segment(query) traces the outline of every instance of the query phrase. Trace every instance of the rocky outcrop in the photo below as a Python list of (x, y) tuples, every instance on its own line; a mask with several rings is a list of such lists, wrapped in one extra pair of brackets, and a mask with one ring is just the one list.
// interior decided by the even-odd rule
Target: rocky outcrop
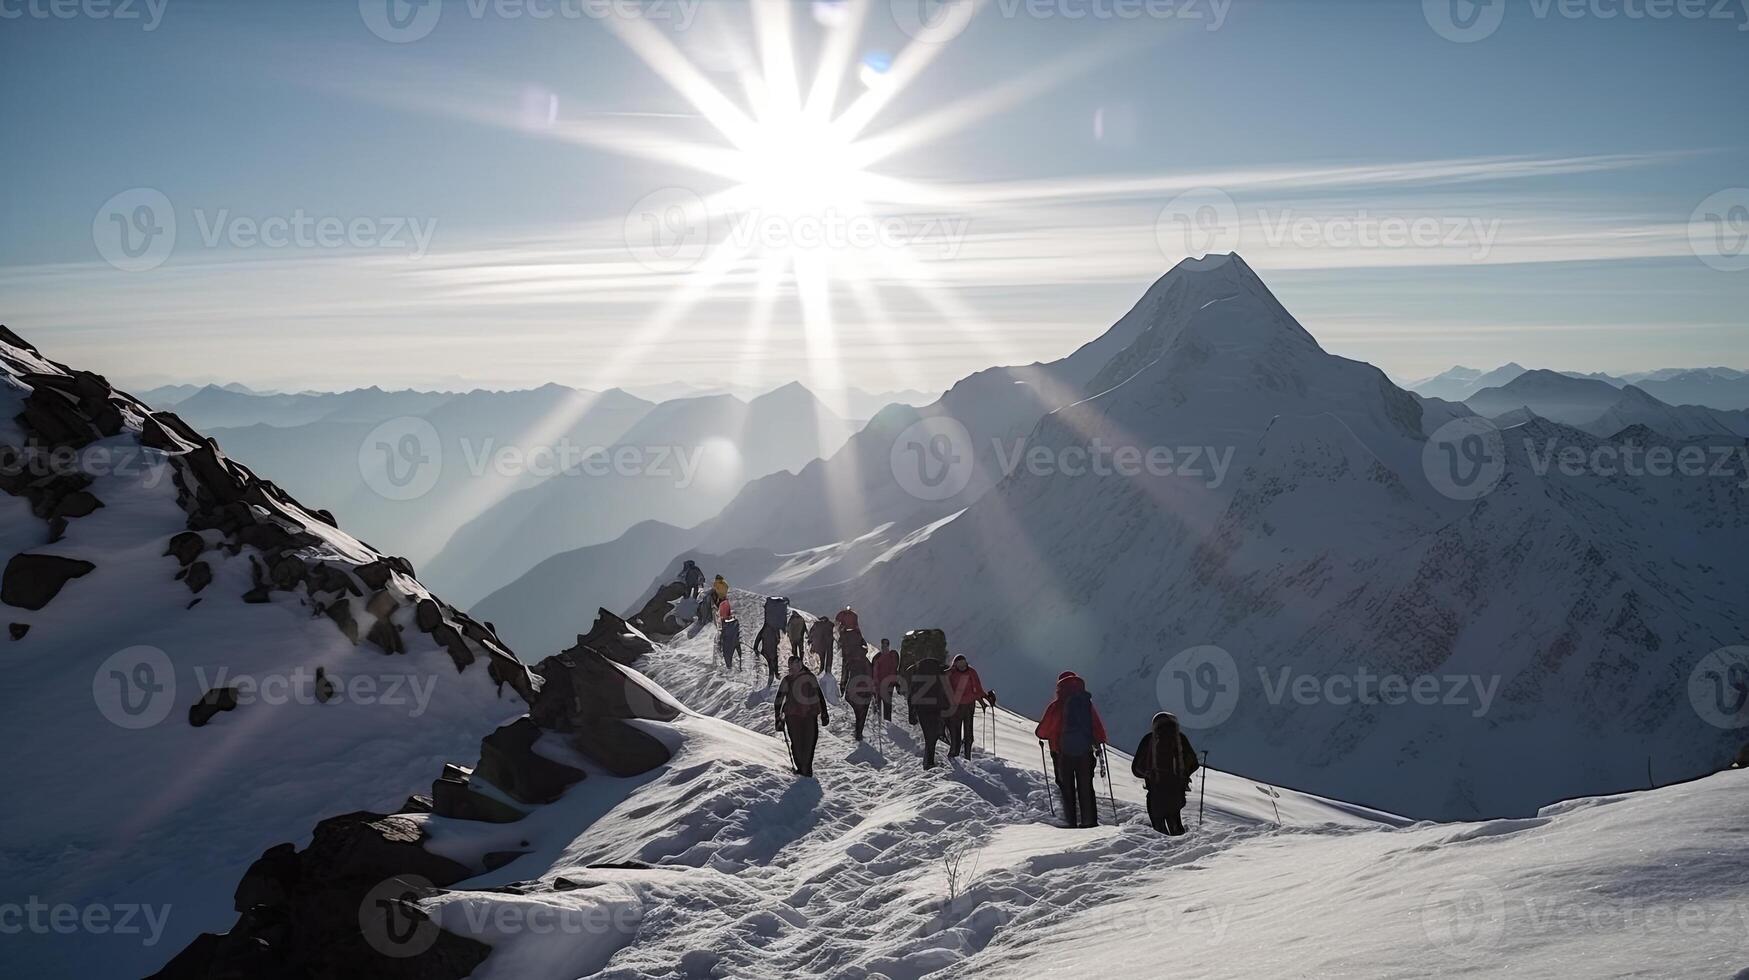
[(687, 625), (674, 616), (675, 603), (686, 595), (686, 587), (677, 581), (661, 585), (640, 611), (630, 618), (629, 624), (646, 636), (667, 638), (679, 634)]
[(29, 610), (41, 610), (56, 597), (68, 581), (84, 576), (97, 568), (92, 562), (48, 554), (20, 553), (10, 558), (0, 579), (0, 601), (12, 606)]
[(473, 972), (491, 951), (484, 943), (439, 929), (412, 903), (476, 873), (475, 869), (425, 850), (422, 826), (408, 816), (358, 812), (327, 819), (317, 826), (311, 844), (300, 853), (290, 843), (270, 847), (246, 872), (233, 895), (239, 922), (225, 935), (202, 934), (155, 975), (162, 980), (209, 980), (247, 978), (462, 978)]
[(654, 643), (642, 632), (621, 617), (603, 608), (598, 608), (597, 618), (589, 632), (578, 637), (578, 645), (595, 651), (618, 663), (631, 665), (654, 649)]

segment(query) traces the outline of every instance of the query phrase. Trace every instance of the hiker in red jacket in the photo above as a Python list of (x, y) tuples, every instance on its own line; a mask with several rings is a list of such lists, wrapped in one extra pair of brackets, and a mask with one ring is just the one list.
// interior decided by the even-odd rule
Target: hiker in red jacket
[(882, 720), (891, 722), (893, 709), (893, 692), (900, 683), (898, 673), (899, 653), (890, 647), (890, 639), (882, 638), (879, 650), (872, 659), (872, 669), (876, 695), (879, 700)]
[(996, 703), (995, 694), (985, 689), (976, 670), (971, 668), (965, 656), (956, 655), (946, 676), (949, 695), (949, 707), (946, 719), (950, 759), (959, 754), (968, 761), (971, 757), (977, 705), (983, 701), (993, 708)]
[(775, 699), (776, 727), (785, 732), (797, 773), (805, 777), (813, 777), (812, 768), (820, 727), (829, 723), (826, 707), (816, 676), (806, 668), (801, 658), (792, 656), (789, 660), (788, 673), (780, 685)]
[(1068, 827), (1097, 827), (1096, 791), (1093, 784), (1095, 753), (1102, 752), (1107, 739), (1106, 731), (1082, 679), (1072, 671), (1066, 671), (1058, 676), (1055, 697), (1047, 707), (1035, 732), (1036, 736), (1049, 744), (1053, 767), (1064, 805), (1064, 818)]
[(844, 632), (848, 630), (859, 630), (859, 622), (857, 614), (851, 606), (847, 606), (835, 615), (834, 622), (838, 628), (838, 632), (841, 640)]

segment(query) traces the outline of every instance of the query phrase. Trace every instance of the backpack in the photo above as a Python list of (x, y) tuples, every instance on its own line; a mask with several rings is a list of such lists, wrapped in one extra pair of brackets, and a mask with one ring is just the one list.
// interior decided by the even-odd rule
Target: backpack
[(1062, 729), (1058, 739), (1058, 747), (1061, 754), (1075, 756), (1083, 755), (1092, 751), (1094, 742), (1092, 698), (1086, 691), (1079, 691), (1067, 697), (1063, 705)]
[(724, 657), (731, 655), (739, 646), (740, 642), (739, 621), (733, 618), (723, 620), (720, 640)]
[(947, 646), (944, 631), (937, 629), (919, 629), (906, 632), (902, 638), (899, 659), (899, 673), (909, 675), (920, 661), (932, 658), (943, 663), (947, 662)]
[(774, 627), (780, 629), (787, 623), (789, 612), (789, 600), (782, 596), (767, 596), (764, 601), (764, 621), (768, 628)]
[(787, 722), (794, 722), (807, 719), (818, 714), (822, 696), (817, 681), (811, 673), (799, 673), (787, 679), (788, 689), (783, 712)]

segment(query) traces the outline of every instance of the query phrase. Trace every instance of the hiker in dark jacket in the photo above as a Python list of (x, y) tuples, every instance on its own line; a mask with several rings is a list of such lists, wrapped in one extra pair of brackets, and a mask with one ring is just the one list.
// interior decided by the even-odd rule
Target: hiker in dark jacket
[(873, 667), (867, 655), (866, 646), (859, 641), (845, 646), (841, 656), (842, 672), (840, 683), (844, 698), (854, 713), (854, 737), (858, 742), (862, 740), (869, 708), (875, 697)]
[(1132, 773), (1146, 783), (1149, 819), (1157, 831), (1174, 837), (1186, 833), (1181, 816), (1190, 788), (1192, 775), (1199, 767), (1196, 753), (1189, 739), (1182, 731), (1177, 717), (1169, 712), (1160, 712), (1154, 716), (1150, 731), (1143, 736), (1135, 751)]
[(976, 723), (976, 711), (984, 702), (993, 708), (996, 702), (994, 693), (985, 689), (976, 670), (971, 668), (965, 656), (956, 654), (951, 668), (946, 673), (949, 706), (945, 720), (950, 759), (957, 755), (970, 760)]
[(790, 656), (802, 657), (804, 650), (803, 644), (807, 627), (805, 619), (801, 613), (792, 610), (787, 623), (787, 632), (790, 643)]
[(721, 621), (721, 630), (719, 638), (720, 650), (726, 670), (733, 670), (740, 643), (739, 621), (732, 616)]
[(689, 598), (698, 596), (704, 584), (705, 578), (704, 574), (692, 559), (686, 559), (683, 565), (680, 581), (685, 587)]
[(778, 662), (781, 631), (776, 625), (767, 625), (759, 631), (754, 643), (756, 656), (763, 658), (768, 670), (767, 683), (778, 682)]
[(911, 724), (920, 726), (923, 738), (923, 766), (931, 769), (935, 763), (936, 743), (942, 738), (948, 699), (944, 667), (939, 660), (929, 657), (918, 662), (910, 675), (907, 693), (908, 719)]
[(883, 638), (879, 649), (872, 659), (873, 675), (876, 695), (880, 702), (882, 721), (892, 721), (893, 690), (900, 684), (898, 673), (899, 653), (891, 648), (889, 639)]
[(808, 670), (799, 657), (790, 657), (788, 673), (778, 689), (775, 701), (776, 726), (787, 734), (793, 761), (799, 774), (805, 777), (813, 777), (812, 765), (821, 725), (829, 724), (829, 720), (824, 701), (816, 676)]
[(1106, 731), (1082, 679), (1071, 671), (1065, 671), (1058, 677), (1055, 697), (1047, 707), (1034, 734), (1049, 745), (1056, 781), (1061, 792), (1066, 825), (1070, 827), (1093, 827), (1098, 825), (1095, 788), (1093, 784), (1096, 753), (1102, 752), (1107, 739)]
[(823, 673), (830, 674), (832, 670), (834, 637), (832, 622), (824, 617), (816, 620), (808, 628), (808, 640)]

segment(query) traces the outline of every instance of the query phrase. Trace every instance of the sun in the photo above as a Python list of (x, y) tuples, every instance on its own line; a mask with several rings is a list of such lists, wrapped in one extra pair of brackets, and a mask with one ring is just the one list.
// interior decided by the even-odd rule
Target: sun
[(786, 218), (822, 217), (831, 212), (857, 212), (865, 209), (866, 179), (863, 171), (854, 161), (849, 142), (828, 124), (823, 124), (799, 112), (784, 112), (776, 118), (762, 120), (754, 126), (750, 145), (743, 149), (746, 178), (740, 186), (740, 198), (747, 205), (762, 212)]

